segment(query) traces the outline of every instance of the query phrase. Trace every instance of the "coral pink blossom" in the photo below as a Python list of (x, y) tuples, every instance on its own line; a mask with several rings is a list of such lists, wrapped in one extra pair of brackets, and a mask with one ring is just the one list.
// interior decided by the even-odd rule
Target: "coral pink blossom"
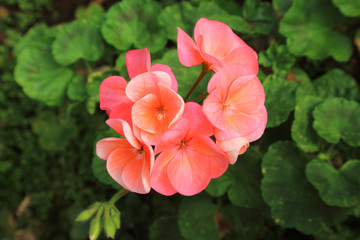
[(150, 182), (153, 189), (164, 195), (171, 195), (177, 192), (183, 195), (190, 196), (198, 193), (205, 189), (212, 178), (216, 178), (222, 175), (226, 170), (229, 163), (226, 156), (210, 138), (215, 129), (202, 113), (201, 106), (196, 103), (190, 102), (185, 104), (185, 110), (181, 119), (170, 129), (161, 136), (155, 148), (155, 152), (159, 154), (155, 162)]
[(209, 20), (205, 18), (200, 18), (196, 24), (194, 31), (194, 40), (182, 30), (178, 27), (177, 45), (179, 60), (183, 65), (188, 67), (205, 62), (208, 66), (210, 70), (216, 72), (223, 67), (229, 64), (236, 63), (242, 64), (244, 66), (248, 69), (249, 73), (257, 74), (258, 70), (257, 53), (250, 47), (233, 32), (229, 26), (219, 21)]
[(116, 132), (125, 137), (125, 139), (111, 137), (100, 140), (96, 145), (96, 152), (99, 158), (107, 160), (107, 164), (106, 165), (109, 175), (124, 188), (130, 191), (143, 194), (149, 192), (151, 188), (150, 185), (150, 175), (154, 160), (154, 155), (152, 147), (149, 145), (136, 138), (130, 126), (126, 121), (118, 119), (107, 119), (107, 124), (113, 128)]
[[(123, 77), (119, 76), (112, 76), (107, 78), (101, 83), (99, 91), (100, 104), (100, 108), (106, 111), (110, 118), (122, 119), (126, 121), (131, 125), (132, 123), (131, 114), (131, 110), (134, 103), (126, 96), (125, 89), (127, 85), (127, 81)], [(147, 72), (160, 71), (164, 72), (168, 74), (171, 80), (171, 88), (176, 92), (178, 88), (178, 84), (172, 71), (170, 67), (166, 65), (160, 64), (155, 64), (152, 66), (150, 66), (151, 62), (149, 50), (145, 49), (134, 50), (128, 51), (125, 57), (128, 74), (131, 79), (135, 77), (140, 74)]]
[(148, 72), (138, 75), (131, 80), (127, 86), (125, 91), (127, 96), (135, 103), (132, 108), (132, 120), (138, 134), (137, 135), (146, 142), (154, 145), (162, 133), (163, 133), (174, 123), (179, 119), (184, 109), (184, 102), (180, 95), (179, 95), (171, 88), (172, 84), (171, 78), (167, 73), (158, 71), (154, 72)]
[(125, 58), (127, 68), (130, 79), (131, 79), (142, 73), (149, 72), (160, 71), (168, 73), (170, 77), (172, 82), (171, 87), (176, 93), (178, 89), (178, 84), (173, 73), (171, 69), (168, 65), (165, 65), (157, 63), (150, 67), (151, 63), (151, 58), (148, 49), (134, 49), (136, 50), (131, 50), (126, 53)]
[(210, 80), (208, 87), (209, 96), (204, 100), (203, 107), (203, 111), (211, 123), (217, 128), (224, 131), (234, 131), (242, 136), (246, 136), (255, 131), (261, 123), (262, 119), (258, 117), (260, 109), (264, 106), (265, 97), (264, 90), (261, 83), (255, 75), (243, 75), (243, 70), (236, 64), (231, 64), (218, 71)]
[(260, 124), (253, 132), (246, 136), (242, 136), (242, 135), (234, 131), (224, 131), (219, 129), (215, 129), (216, 143), (221, 150), (225, 152), (229, 159), (230, 164), (235, 164), (239, 154), (243, 154), (249, 146), (249, 143), (258, 140), (263, 134), (266, 126), (267, 120), (267, 111), (264, 105), (256, 114), (259, 119)]

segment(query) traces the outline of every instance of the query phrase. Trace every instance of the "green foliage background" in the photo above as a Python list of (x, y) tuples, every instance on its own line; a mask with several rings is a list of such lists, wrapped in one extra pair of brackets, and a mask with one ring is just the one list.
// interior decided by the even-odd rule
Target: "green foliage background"
[[(36, 0), (0, 0), (0, 148), (0, 240), (19, 239), (24, 236), (39, 239), (88, 239), (89, 222), (75, 222), (76, 216), (94, 202), (109, 200), (121, 187), (108, 176), (104, 162), (94, 155), (94, 145), (97, 140), (115, 134), (105, 125), (106, 113), (99, 110), (98, 88), (103, 79), (112, 75), (127, 76), (124, 56), (127, 50), (147, 47), (151, 53), (152, 61), (170, 65), (179, 83), (179, 92), (183, 97), (201, 72), (201, 66), (186, 68), (179, 63), (176, 50), (176, 27), (180, 27), (191, 35), (196, 22), (200, 17), (221, 21), (227, 24), (259, 54), (260, 71), (258, 76), (264, 85), (269, 120), (264, 136), (252, 145), (223, 176), (212, 181), (203, 193), (192, 197), (175, 196), (168, 197), (162, 196), (153, 191), (146, 195), (129, 194), (116, 203), (121, 213), (121, 228), (115, 234), (115, 239), (277, 239), (360, 240), (360, 91), (360, 6), (357, 1), (347, 0), (246, 0), (242, 1), (226, 0), (157, 1), (151, 0), (95, 1), (66, 1)], [(192, 99), (206, 92), (207, 76), (192, 95)], [(99, 238), (107, 239), (103, 232)]]

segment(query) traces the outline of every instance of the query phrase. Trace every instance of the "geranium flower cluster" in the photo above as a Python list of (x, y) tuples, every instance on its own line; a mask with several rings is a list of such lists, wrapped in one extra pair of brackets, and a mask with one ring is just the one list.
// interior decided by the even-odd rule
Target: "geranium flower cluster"
[[(195, 26), (194, 35), (195, 41), (178, 27), (177, 45), (179, 60), (185, 66), (203, 64), (203, 74), (211, 71), (215, 73), (209, 81), (207, 89), (208, 95), (201, 105), (194, 102), (185, 103), (182, 97), (177, 93), (178, 85), (170, 66), (159, 64), (151, 65), (150, 52), (146, 49), (128, 51), (125, 57), (128, 74), (131, 80), (127, 82), (122, 76), (113, 76), (105, 79), (100, 86), (100, 108), (106, 111), (109, 117), (106, 123), (124, 138), (106, 138), (99, 141), (96, 147), (97, 156), (107, 161), (107, 169), (111, 177), (127, 190), (139, 193), (148, 193), (151, 188), (164, 195), (171, 195), (177, 193), (188, 196), (196, 194), (204, 190), (211, 180), (224, 174), (229, 164), (234, 164), (239, 154), (244, 153), (250, 142), (259, 139), (264, 131), (267, 120), (267, 113), (264, 105), (265, 97), (263, 88), (257, 76), (258, 70), (257, 54), (226, 25), (221, 22), (200, 18)], [(210, 136), (215, 136), (215, 142)]]

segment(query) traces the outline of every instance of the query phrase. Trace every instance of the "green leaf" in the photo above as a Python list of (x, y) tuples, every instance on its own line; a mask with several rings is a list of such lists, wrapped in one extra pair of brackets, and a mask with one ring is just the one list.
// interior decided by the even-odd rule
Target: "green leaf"
[(86, 99), (88, 95), (87, 94), (85, 86), (85, 78), (79, 75), (75, 75), (69, 83), (67, 90), (67, 95), (70, 100), (77, 101), (81, 101)]
[(226, 222), (230, 225), (232, 233), (234, 231), (241, 235), (236, 238), (235, 237), (225, 238), (226, 239), (257, 239), (252, 236), (260, 232), (261, 226), (263, 226), (266, 214), (268, 211), (267, 209), (259, 208), (251, 208), (253, 209), (236, 207), (235, 205), (227, 204), (220, 207), (220, 212), (224, 215)]
[(224, 194), (228, 188), (228, 196), (231, 202), (235, 205), (241, 207), (252, 208), (260, 206), (263, 204), (260, 188), (261, 178), (262, 178), (261, 171), (261, 163), (262, 155), (258, 151), (253, 148), (249, 148), (244, 154), (239, 156), (237, 161), (234, 165), (230, 165), (228, 169), (225, 174), (218, 178), (212, 180), (206, 190), (210, 195), (215, 196), (220, 196)]
[(286, 45), (281, 45), (273, 44), (265, 51), (260, 52), (259, 57), (259, 64), (264, 66), (267, 67), (271, 67), (273, 71), (274, 74), (281, 76), (285, 76), (290, 70), (295, 63), (295, 58), (289, 51)]
[(360, 3), (359, 1), (349, 0), (332, 0), (332, 1), (336, 7), (337, 6), (344, 15), (352, 17), (360, 16)]
[[(178, 93), (183, 97), (185, 97), (187, 93), (195, 82), (202, 70), (201, 65), (194, 66), (189, 68), (184, 66), (179, 62), (178, 55), (176, 50), (170, 50), (165, 53), (161, 60), (155, 61), (154, 63), (158, 62), (170, 66), (173, 72), (178, 83)], [(199, 96), (207, 92), (207, 84), (212, 74), (207, 74), (201, 81), (199, 85), (195, 89), (191, 96), (194, 96), (190, 100)]]
[(312, 184), (319, 192), (320, 196), (324, 202), (331, 206), (347, 207), (351, 207), (357, 205), (360, 199), (360, 180), (359, 176), (360, 170), (360, 160), (352, 160), (348, 161), (338, 170), (334, 169), (330, 164), (322, 160), (313, 160), (307, 164), (306, 169), (306, 175), (309, 180)]
[(360, 146), (360, 103), (353, 101), (349, 101), (345, 99), (341, 98), (329, 98), (315, 108), (313, 112), (314, 120), (313, 126), (317, 133), (328, 142), (336, 144), (342, 139), (348, 144), (353, 147), (357, 147)]
[(32, 42), (19, 52), (17, 63), (15, 67), (15, 81), (22, 87), (24, 91), (29, 97), (42, 102), (50, 106), (60, 105), (64, 99), (68, 82), (73, 78), (73, 71), (58, 64), (53, 58), (51, 51), (52, 38), (49, 32), (47, 36)]
[(77, 19), (80, 19), (90, 21), (96, 24), (97, 28), (100, 28), (102, 24), (105, 20), (105, 13), (101, 5), (93, 3), (91, 3), (86, 7), (80, 7), (76, 9), (75, 15)]
[(165, 46), (167, 41), (166, 34), (166, 30), (158, 24), (156, 20), (158, 15), (161, 11), (161, 6), (156, 2), (149, 0), (125, 0), (113, 5), (106, 14), (106, 19), (102, 26), (101, 31), (103, 36), (108, 43), (120, 50), (128, 50), (133, 43), (136, 48), (148, 48), (150, 52), (156, 52), (160, 50)]
[(211, 180), (209, 184), (205, 189), (208, 194), (214, 197), (218, 197), (224, 195), (228, 190), (232, 183), (232, 180), (228, 173), (229, 169), (223, 175), (217, 178)]
[(358, 84), (352, 76), (347, 74), (343, 71), (339, 69), (332, 69), (332, 70), (323, 75), (315, 80), (313, 84), (317, 94), (316, 95), (321, 97), (325, 99), (325, 98), (336, 97), (341, 97), (345, 98), (349, 100), (354, 100), (359, 99), (360, 92)]
[(291, 7), (293, 0), (273, 0), (272, 2), (274, 9), (280, 12), (283, 12), (284, 13)]
[(291, 134), (293, 139), (297, 144), (300, 148), (306, 152), (314, 152), (319, 150), (319, 146), (320, 138), (315, 131), (312, 126), (313, 121), (314, 119), (312, 113), (316, 106), (323, 102), (321, 98), (313, 96), (306, 96), (299, 100), (295, 108), (295, 118), (292, 125), (291, 130)]
[(293, 68), (292, 71), (285, 77), (290, 81), (294, 81), (300, 83), (296, 91), (296, 102), (298, 103), (304, 97), (309, 95), (313, 95), (316, 96), (315, 90), (311, 80), (307, 74), (306, 72), (301, 69), (297, 68)]
[(104, 50), (104, 46), (102, 38), (100, 33), (96, 25), (88, 21), (79, 19), (67, 24), (61, 25), (58, 27), (58, 31), (54, 42), (52, 46), (52, 52), (55, 59), (59, 64), (65, 65), (69, 65), (81, 59), (88, 61), (97, 61), (102, 55)]
[(34, 131), (39, 137), (39, 142), (41, 147), (46, 150), (55, 151), (60, 151), (64, 149), (71, 139), (75, 137), (77, 133), (77, 129), (73, 118), (62, 119), (62, 116), (56, 115), (50, 112), (43, 112), (38, 115), (32, 126)]
[(249, 148), (244, 154), (239, 156), (237, 161), (235, 165), (229, 167), (228, 171), (233, 180), (233, 182), (228, 192), (228, 196), (231, 202), (235, 205), (241, 207), (252, 208), (261, 206), (263, 204), (263, 200), (261, 195), (260, 186), (262, 177), (261, 172), (261, 161), (262, 157), (261, 153), (253, 148)]
[(268, 34), (272, 29), (274, 25), (275, 21), (275, 14), (272, 8), (264, 2), (263, 2), (259, 0), (245, 0), (245, 2), (243, 6), (243, 11), (242, 11), (244, 19), (248, 20), (248, 25), (252, 26), (252, 31), (256, 33), (264, 34)]
[(290, 51), (297, 56), (306, 56), (312, 59), (319, 60), (332, 56), (335, 60), (343, 62), (348, 61), (352, 53), (352, 48), (351, 43), (348, 37), (332, 29), (344, 23), (345, 19), (336, 7), (332, 5), (330, 0), (317, 0), (311, 1), (295, 0), (292, 6), (286, 13), (284, 17), (280, 22), (279, 32), (286, 37), (286, 41)]
[(157, 218), (154, 222), (153, 222), (149, 229), (149, 239), (152, 240), (165, 240), (169, 239), (174, 240), (180, 240), (185, 239), (181, 236), (180, 232), (176, 217), (174, 216), (166, 216), (168, 215)]
[(323, 202), (318, 195), (317, 191), (307, 180), (305, 174), (305, 169), (306, 165), (310, 160), (306, 154), (293, 143), (289, 142), (277, 142), (269, 147), (268, 151), (264, 156), (262, 165), (264, 178), (263, 177), (261, 188), (265, 202), (270, 206), (272, 216), (275, 222), (285, 227), (293, 227), (306, 234), (315, 234), (337, 223), (342, 221), (347, 217), (348, 209), (344, 209), (336, 207), (330, 207)]
[(196, 8), (188, 2), (182, 1), (179, 3), (174, 4), (163, 9), (158, 18), (159, 24), (166, 28), (168, 38), (176, 43), (177, 35), (177, 27), (181, 28), (185, 32), (189, 33), (193, 32), (193, 28), (195, 23)]
[(20, 38), (20, 39), (16, 44), (14, 48), (13, 52), (16, 57), (18, 57), (21, 51), (24, 49), (28, 48), (31, 43), (35, 42), (40, 40), (40, 41), (44, 38), (51, 36), (51, 33), (49, 32), (53, 32), (55, 31), (50, 31), (46, 26), (45, 24), (41, 24), (29, 29), (29, 30), (24, 37)]
[(273, 127), (277, 126), (286, 121), (290, 113), (294, 108), (296, 103), (295, 100), (296, 88), (298, 87), (298, 83), (294, 82), (287, 81), (283, 78), (273, 75), (269, 75), (265, 80), (263, 84), (264, 89), (266, 98), (265, 100), (265, 104), (268, 114), (268, 120), (267, 127)]
[(215, 239), (219, 239), (218, 231), (218, 227), (215, 222), (214, 216), (216, 211), (216, 206), (212, 203), (210, 199), (197, 195), (199, 196), (184, 198), (179, 207), (179, 211), (178, 222), (181, 234), (187, 239), (210, 240)]

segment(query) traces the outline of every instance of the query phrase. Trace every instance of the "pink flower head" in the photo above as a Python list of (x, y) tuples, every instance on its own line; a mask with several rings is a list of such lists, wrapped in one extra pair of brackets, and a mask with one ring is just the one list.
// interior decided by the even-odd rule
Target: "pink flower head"
[[(132, 124), (131, 113), (131, 109), (134, 103), (126, 96), (125, 89), (127, 85), (127, 81), (123, 77), (119, 76), (112, 76), (107, 78), (101, 83), (99, 92), (100, 104), (100, 108), (106, 111), (110, 118), (122, 119), (126, 121), (131, 125)], [(126, 64), (130, 80), (138, 75), (146, 72), (161, 71), (166, 73), (170, 76), (171, 80), (171, 87), (176, 93), (178, 88), (178, 84), (172, 71), (170, 67), (166, 65), (159, 64), (155, 64), (152, 66), (150, 66), (151, 62), (150, 55), (148, 49), (140, 49), (136, 50), (132, 50), (127, 52), (125, 56)]]
[(215, 129), (216, 143), (221, 150), (228, 156), (230, 164), (235, 164), (239, 154), (243, 154), (249, 146), (249, 143), (258, 140), (263, 134), (266, 126), (267, 120), (267, 111), (264, 105), (255, 115), (260, 121), (260, 123), (256, 130), (246, 136), (244, 136), (234, 131), (224, 131), (219, 129)]
[(173, 124), (179, 119), (184, 109), (184, 102), (180, 95), (179, 95), (171, 88), (172, 82), (170, 75), (164, 72), (156, 71), (154, 72), (148, 72), (138, 75), (131, 80), (127, 86), (125, 91), (130, 100), (134, 102), (131, 113), (132, 119), (137, 135), (146, 142), (154, 145), (162, 133), (163, 133)]
[(255, 131), (262, 120), (258, 118), (258, 113), (264, 105), (265, 97), (264, 90), (258, 78), (254, 75), (243, 75), (243, 69), (241, 65), (235, 64), (231, 64), (219, 70), (209, 81), (208, 88), (209, 96), (204, 100), (203, 107), (204, 113), (212, 124), (217, 128), (224, 131), (234, 131), (238, 133), (242, 136), (246, 136)]
[(200, 18), (196, 24), (194, 31), (194, 40), (182, 30), (178, 27), (177, 45), (179, 60), (183, 65), (188, 67), (205, 62), (208, 66), (210, 70), (216, 72), (224, 66), (234, 63), (239, 63), (249, 69), (249, 73), (257, 74), (258, 70), (257, 53), (250, 47), (233, 32), (229, 26), (219, 21), (209, 20), (205, 18)]
[(130, 191), (143, 194), (149, 192), (151, 188), (150, 185), (150, 175), (154, 161), (154, 153), (152, 147), (138, 139), (137, 139), (128, 123), (126, 121), (118, 119), (109, 119), (105, 122), (117, 132), (126, 138), (124, 139), (112, 137), (100, 140), (96, 145), (96, 152), (99, 158), (107, 161), (106, 167), (110, 176), (124, 188)]
[(181, 119), (170, 129), (161, 136), (155, 148), (155, 152), (159, 154), (155, 162), (150, 182), (153, 189), (164, 195), (171, 195), (177, 192), (183, 195), (190, 196), (198, 193), (205, 189), (212, 178), (216, 178), (222, 175), (226, 170), (229, 163), (226, 156), (210, 138), (214, 131), (214, 128), (204, 115), (199, 104), (192, 102), (188, 102), (185, 106), (185, 110)]

